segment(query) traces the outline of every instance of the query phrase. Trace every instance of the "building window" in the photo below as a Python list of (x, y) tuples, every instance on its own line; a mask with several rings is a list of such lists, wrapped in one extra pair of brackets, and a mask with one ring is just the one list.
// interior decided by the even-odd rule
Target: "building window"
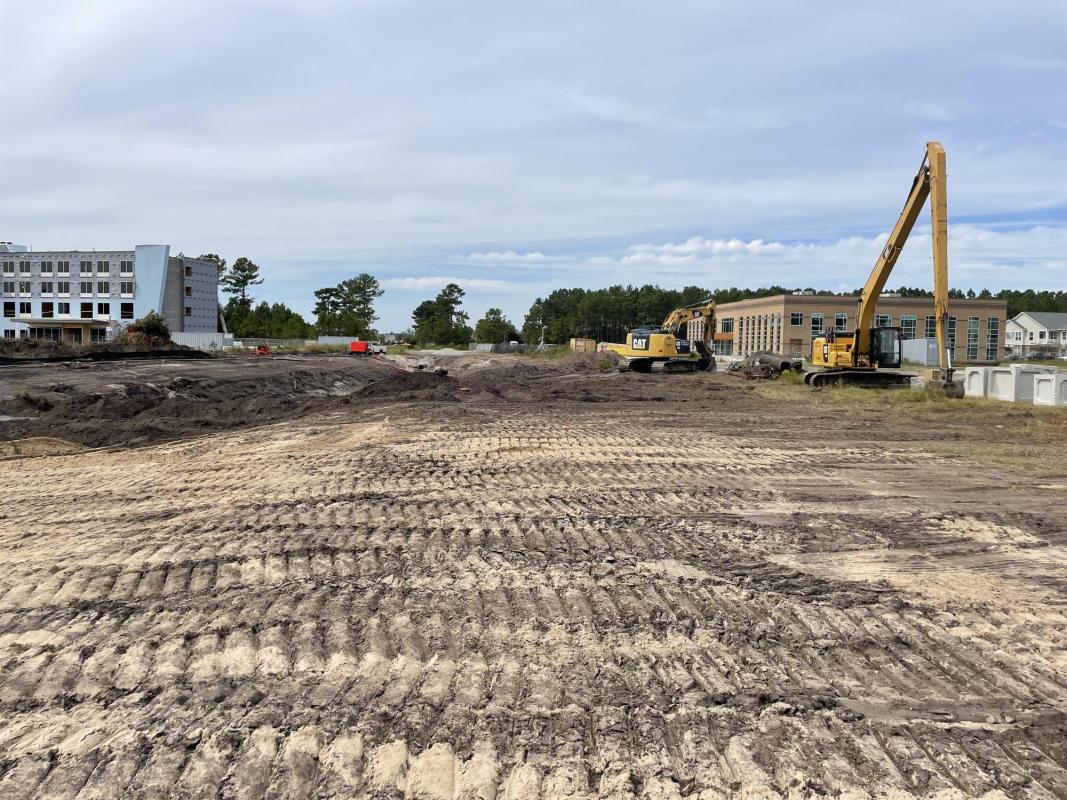
[(69, 261), (57, 261), (57, 272), (62, 275), (69, 274), (70, 268)]
[(3, 274), (6, 276), (14, 276), (14, 261), (2, 261)]
[(32, 281), (19, 281), (19, 293), (22, 295), (30, 295), (32, 292)]
[(892, 325), (892, 315), (876, 314), (875, 317), (875, 327), (888, 327)]
[(1039, 333), (1039, 340), (1044, 341), (1046, 338), (1046, 331), (1042, 329)]
[(724, 318), (720, 320), (721, 330), (722, 333), (730, 333), (734, 332), (734, 318)]
[(107, 330), (103, 328), (94, 328), (90, 330), (90, 342), (95, 343), (102, 343), (107, 341)]
[(5, 301), (3, 304), (3, 316), (6, 318), (15, 318), (15, 301)]
[(80, 305), (80, 319), (93, 319), (93, 302), (82, 302)]
[(108, 317), (110, 316), (110, 304), (105, 302), (97, 303), (97, 316)]
[(62, 296), (69, 296), (70, 290), (70, 281), (57, 281), (57, 292)]
[(102, 281), (97, 283), (97, 294), (104, 295), (110, 294), (110, 285), (108, 281)]
[(901, 315), (901, 334), (903, 339), (912, 339), (916, 338), (917, 319), (915, 315)]
[(986, 359), (992, 361), (997, 359), (999, 348), (1000, 320), (996, 317), (988, 317), (987, 322)]
[(3, 334), (4, 338), (11, 338), (11, 339), (15, 338), (15, 331), (11, 329), (4, 329)]
[(42, 295), (52, 295), (54, 290), (54, 283), (51, 281), (42, 281), (40, 290)]
[(53, 318), (54, 314), (54, 304), (51, 302), (42, 302), (41, 309), (41, 318)]
[(835, 316), (835, 331), (840, 332), (847, 332), (848, 328), (848, 313), (837, 313)]
[(134, 303), (120, 303), (120, 317), (124, 320), (134, 320)]
[(80, 284), (80, 295), (92, 295), (93, 291), (93, 283), (90, 281), (82, 281)]
[(108, 275), (110, 271), (110, 262), (106, 260), (97, 261), (97, 273), (100, 275)]
[(184, 273), (185, 277), (192, 277), (192, 269), (190, 266), (186, 266), (184, 270)]
[(791, 312), (790, 317), (790, 324), (796, 326), (802, 326), (804, 323), (804, 316), (803, 312)]
[(134, 293), (134, 281), (120, 281), (120, 294), (124, 296), (132, 296)]
[(82, 260), (79, 265), (79, 269), (81, 274), (86, 275), (92, 275), (92, 262), (88, 260)]
[(948, 323), (948, 338), (947, 347), (955, 354), (956, 329), (956, 316), (950, 316)]
[(19, 263), (19, 269), (20, 275), (25, 276), (30, 276), (31, 272), (31, 266), (30, 262), (24, 260)]
[(133, 260), (121, 260), (120, 263), (120, 275), (127, 276), (133, 274)]
[(924, 334), (925, 338), (932, 338), (936, 337), (936, 317), (933, 315), (926, 315), (924, 319)]
[(824, 315), (821, 313), (812, 313), (810, 316), (810, 327), (812, 339), (824, 333)]
[(30, 302), (26, 301), (27, 302), (19, 302), (19, 316), (31, 316), (32, 312), (32, 307)]
[(186, 297), (192, 297), (192, 287), (188, 286), (187, 286), (185, 287), (184, 288), (184, 292)]
[(61, 317), (69, 317), (70, 313), (70, 302), (58, 302), (57, 305), (57, 315)]
[(2, 290), (5, 295), (15, 295), (15, 281), (4, 281), (3, 283)]
[(968, 317), (967, 338), (967, 360), (975, 360), (978, 356), (979, 328), (980, 318), (976, 316)]
[(184, 312), (185, 317), (190, 317), (192, 314), (192, 309), (189, 307), (185, 307)]
[(54, 270), (54, 263), (51, 261), (42, 261), (41, 264), (41, 275), (52, 275)]

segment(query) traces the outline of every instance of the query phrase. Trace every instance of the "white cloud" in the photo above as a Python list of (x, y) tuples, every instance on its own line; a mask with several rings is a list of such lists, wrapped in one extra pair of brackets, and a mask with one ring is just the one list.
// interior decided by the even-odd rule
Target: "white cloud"
[[(763, 240), (711, 239), (697, 236), (680, 243), (632, 244), (622, 255), (598, 254), (581, 262), (587, 269), (612, 274), (612, 282), (649, 281), (641, 276), (654, 276), (668, 285), (678, 285), (678, 280), (713, 288), (734, 286), (754, 288), (759, 285), (810, 286), (817, 288), (857, 287), (863, 284), (888, 238), (887, 232), (870, 237), (853, 236), (830, 242), (768, 242)], [(950, 282), (955, 287), (1000, 289), (1020, 285), (1020, 277), (1036, 288), (1062, 288), (1067, 269), (1067, 226), (1035, 226), (1018, 230), (1002, 230), (986, 226), (962, 224), (949, 227)], [(912, 233), (890, 279), (890, 285), (929, 286), (932, 282), (931, 239), (928, 228)]]
[(497, 266), (501, 265), (518, 266), (535, 266), (547, 264), (564, 262), (570, 260), (567, 256), (552, 256), (539, 252), (517, 252), (513, 250), (509, 250), (501, 252), (496, 251), (484, 252), (475, 252), (450, 258), (450, 263), (461, 263), (475, 265)]
[(501, 280), (452, 276), (409, 276), (407, 277), (386, 278), (380, 282), (383, 288), (404, 291), (434, 291), (442, 289), (450, 283), (458, 284), (461, 288), (471, 290), (515, 292), (525, 292), (530, 290), (530, 284)]

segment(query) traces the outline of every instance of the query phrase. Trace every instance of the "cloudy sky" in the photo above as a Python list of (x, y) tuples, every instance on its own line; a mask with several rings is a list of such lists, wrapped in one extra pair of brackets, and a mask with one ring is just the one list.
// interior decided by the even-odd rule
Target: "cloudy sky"
[[(519, 324), (533, 298), (561, 285), (595, 287), (622, 282), (717, 286), (801, 285), (846, 290), (861, 285), (900, 209), (928, 139), (942, 140), (948, 151), (951, 283), (962, 288), (1067, 288), (1067, 2), (864, 2), (565, 2), (337, 0), (202, 2), (0, 0), (0, 237), (40, 249), (128, 247), (136, 243), (170, 243), (176, 251), (252, 257), (267, 278), (257, 296), (310, 312), (313, 290), (366, 270), (383, 282), (380, 329), (406, 329), (413, 307), (451, 280), (464, 285), (472, 318), (496, 304)], [(911, 240), (889, 284), (930, 285), (929, 226)]]

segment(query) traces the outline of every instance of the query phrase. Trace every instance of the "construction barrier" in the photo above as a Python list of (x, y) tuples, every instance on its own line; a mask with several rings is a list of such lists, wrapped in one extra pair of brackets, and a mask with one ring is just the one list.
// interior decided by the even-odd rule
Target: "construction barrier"
[(1067, 406), (1067, 373), (1057, 373), (1039, 373), (1034, 375), (1033, 401), (1035, 405), (1060, 406)]

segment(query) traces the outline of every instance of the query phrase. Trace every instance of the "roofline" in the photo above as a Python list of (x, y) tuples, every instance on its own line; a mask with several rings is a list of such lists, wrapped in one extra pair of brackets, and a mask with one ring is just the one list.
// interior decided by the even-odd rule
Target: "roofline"
[(1063, 330), (1067, 329), (1067, 323), (1062, 327), (1050, 327), (1041, 322), (1032, 315), (1036, 313), (1062, 314), (1067, 318), (1067, 312), (1034, 312), (1022, 311), (1010, 320), (1023, 327), (1017, 320), (1024, 315), (1033, 322), (1038, 327), (1048, 330)]
[[(780, 294), (756, 298), (750, 298), (718, 304), (716, 310), (720, 315), (723, 310), (735, 308), (745, 308), (760, 304), (785, 304), (794, 303), (812, 305), (845, 301), (851, 301), (858, 305), (861, 299), (859, 295), (809, 295)], [(974, 307), (1004, 308), (1006, 313), (1007, 300), (994, 298), (949, 298), (949, 306), (962, 303)], [(919, 297), (881, 296), (878, 301), (893, 304), (898, 303), (933, 304), (934, 297)]]

